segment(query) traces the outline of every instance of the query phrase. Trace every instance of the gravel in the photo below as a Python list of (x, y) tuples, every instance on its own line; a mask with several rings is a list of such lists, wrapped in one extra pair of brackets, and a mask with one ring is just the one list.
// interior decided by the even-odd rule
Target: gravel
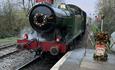
[(34, 54), (36, 54), (34, 52), (32, 53), (26, 50), (24, 50), (18, 53), (16, 53), (7, 57), (0, 59), (0, 70), (15, 70), (21, 66), (22, 65), (28, 62), (34, 58)]
[(13, 47), (10, 47), (0, 50), (0, 57), (1, 57), (9, 53), (13, 52), (17, 50), (15, 46), (11, 46)]

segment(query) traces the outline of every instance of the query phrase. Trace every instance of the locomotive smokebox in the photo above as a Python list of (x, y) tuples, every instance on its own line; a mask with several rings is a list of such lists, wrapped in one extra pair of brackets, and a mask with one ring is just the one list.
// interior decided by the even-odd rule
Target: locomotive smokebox
[(51, 7), (48, 6), (43, 4), (38, 4), (40, 5), (36, 5), (30, 10), (29, 17), (29, 21), (33, 29), (34, 29), (38, 32), (47, 32), (53, 30), (55, 21), (55, 16), (54, 12), (51, 8)]

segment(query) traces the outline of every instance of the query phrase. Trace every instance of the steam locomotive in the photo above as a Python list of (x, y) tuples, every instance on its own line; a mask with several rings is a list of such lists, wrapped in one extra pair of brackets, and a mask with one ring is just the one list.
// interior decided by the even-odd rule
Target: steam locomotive
[(37, 52), (38, 54), (42, 54), (43, 52), (50, 53), (52, 55), (58, 55), (60, 53), (65, 53), (69, 50), (74, 49), (74, 46), (76, 42), (77, 37), (85, 32), (86, 26), (86, 14), (83, 10), (76, 6), (71, 4), (65, 4), (63, 3), (56, 7), (52, 5), (46, 4), (38, 4), (32, 7), (29, 14), (29, 21), (31, 26), (37, 33), (39, 35), (46, 40), (44, 41), (40, 41), (38, 36), (36, 38), (29, 40), (28, 38), (28, 34), (26, 34), (24, 35), (24, 39), (20, 40), (17, 40), (18, 47), (21, 47), (33, 50)]

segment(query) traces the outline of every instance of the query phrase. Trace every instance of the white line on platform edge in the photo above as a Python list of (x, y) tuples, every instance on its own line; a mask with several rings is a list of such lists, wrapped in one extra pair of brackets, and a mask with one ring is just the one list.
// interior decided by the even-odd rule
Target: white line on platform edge
[(61, 59), (62, 60), (60, 60), (49, 70), (59, 70), (60, 66), (62, 66), (65, 61), (72, 53), (72, 51), (70, 51), (66, 53)]

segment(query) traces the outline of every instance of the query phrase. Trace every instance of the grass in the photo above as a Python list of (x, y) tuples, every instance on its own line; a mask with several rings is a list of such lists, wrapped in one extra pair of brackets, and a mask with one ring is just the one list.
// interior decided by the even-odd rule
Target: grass
[(18, 38), (16, 37), (10, 37), (8, 38), (0, 39), (0, 44), (11, 43), (15, 43)]

